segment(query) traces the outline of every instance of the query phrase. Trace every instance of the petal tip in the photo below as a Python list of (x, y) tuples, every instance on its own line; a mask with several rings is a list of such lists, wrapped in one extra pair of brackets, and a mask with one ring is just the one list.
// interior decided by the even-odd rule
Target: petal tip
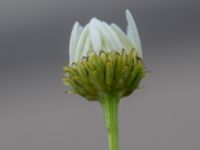
[(91, 18), (90, 22), (91, 22), (95, 23), (101, 21), (95, 17), (94, 17), (92, 18)]

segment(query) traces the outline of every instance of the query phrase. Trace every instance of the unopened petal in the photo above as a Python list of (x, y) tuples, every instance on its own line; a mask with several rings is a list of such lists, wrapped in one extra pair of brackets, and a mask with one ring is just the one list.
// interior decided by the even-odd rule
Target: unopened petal
[(77, 62), (78, 62), (80, 57), (81, 57), (82, 50), (83, 50), (86, 39), (88, 35), (88, 30), (89, 32), (88, 27), (88, 25), (86, 25), (83, 30), (78, 41), (74, 56), (74, 61)]
[(132, 41), (134, 45), (135, 43), (136, 51), (137, 51), (139, 56), (142, 58), (142, 50), (141, 43), (137, 27), (135, 22), (129, 10), (126, 10), (126, 17), (128, 24), (127, 30), (127, 34)]
[(109, 51), (114, 48), (112, 46), (111, 44), (108, 39), (109, 39), (109, 34), (105, 32), (105, 30), (103, 26), (102, 25), (102, 21), (101, 21), (97, 19), (95, 19), (95, 22), (96, 30), (98, 30), (98, 34), (99, 34), (101, 42), (101, 46), (99, 50), (99, 51), (103, 49)]
[(121, 51), (124, 47), (119, 38), (117, 35), (109, 25), (105, 22), (103, 22), (102, 25), (106, 33), (108, 33), (108, 35), (107, 36), (109, 41), (114, 49), (115, 50), (119, 52), (121, 52)]
[(133, 48), (133, 45), (130, 40), (127, 36), (120, 28), (120, 26), (119, 28), (116, 24), (112, 23), (111, 26), (112, 28), (115, 32), (125, 47), (126, 50), (129, 51)]
[(70, 65), (73, 61), (73, 58), (75, 51), (76, 46), (79, 34), (79, 23), (77, 22), (75, 22), (74, 26), (73, 26), (70, 38), (69, 47), (69, 55)]
[(83, 50), (82, 51), (81, 58), (84, 57), (86, 57), (88, 53), (88, 51), (93, 50), (91, 47), (91, 43), (90, 38), (91, 37), (87, 36), (84, 46)]
[(89, 24), (89, 32), (90, 38), (92, 45), (93, 49), (97, 54), (102, 48), (102, 43), (100, 33), (98, 30), (98, 26), (97, 28), (98, 25), (97, 25), (99, 21), (95, 18), (91, 19), (91, 20)]

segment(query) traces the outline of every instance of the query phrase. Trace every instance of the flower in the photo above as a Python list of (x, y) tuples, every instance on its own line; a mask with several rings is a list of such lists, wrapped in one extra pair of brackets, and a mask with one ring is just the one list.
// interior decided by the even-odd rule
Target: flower
[(109, 25), (105, 22), (92, 17), (91, 21), (84, 27), (80, 26), (78, 22), (75, 23), (72, 30), (69, 47), (69, 65), (64, 67), (64, 75), (63, 80), (65, 85), (68, 85), (71, 91), (82, 96), (91, 101), (98, 101), (101, 105), (104, 112), (106, 124), (108, 132), (108, 140), (109, 150), (119, 150), (118, 133), (118, 108), (119, 102), (122, 97), (130, 95), (134, 90), (138, 88), (140, 82), (145, 75), (146, 72), (144, 68), (141, 44), (137, 28), (134, 20), (129, 10), (126, 10), (126, 18), (128, 23), (127, 28), (127, 33), (124, 33), (117, 25), (113, 23)]
[(64, 84), (68, 85), (73, 93), (76, 93), (84, 97), (89, 100), (99, 100), (103, 93), (113, 93), (114, 95), (118, 95), (118, 97), (122, 97), (130, 95), (135, 89), (137, 89), (141, 80), (145, 74), (141, 44), (140, 39), (136, 25), (134, 20), (129, 10), (126, 10), (126, 18), (128, 23), (127, 28), (127, 33), (124, 33), (117, 25), (113, 23), (110, 25), (93, 17), (90, 21), (85, 27), (80, 26), (78, 22), (75, 23), (73, 27), (70, 39), (69, 48), (69, 65), (64, 67), (65, 74), (63, 78)]
[(128, 24), (127, 27), (127, 31), (125, 34), (120, 27), (113, 23), (109, 24), (103, 21), (101, 21), (96, 18), (92, 18), (88, 24), (83, 27), (77, 22), (76, 21), (74, 25), (71, 34), (69, 48), (69, 54), (70, 58), (69, 59), (70, 63), (69, 61), (70, 66), (73, 62), (77, 62), (79, 61), (84, 57), (86, 57), (89, 51), (94, 50), (98, 55), (101, 50), (106, 50), (104, 51), (109, 52), (112, 50), (119, 52), (121, 52), (125, 48), (126, 52), (130, 52), (134, 47), (139, 57), (142, 58), (142, 51), (140, 39), (136, 25), (134, 20), (129, 10), (126, 10), (126, 19)]

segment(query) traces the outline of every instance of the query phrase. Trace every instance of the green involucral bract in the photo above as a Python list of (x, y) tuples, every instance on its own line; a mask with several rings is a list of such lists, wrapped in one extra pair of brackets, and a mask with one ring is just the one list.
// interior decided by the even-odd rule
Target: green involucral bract
[(135, 89), (137, 89), (141, 80), (145, 75), (145, 71), (143, 62), (138, 56), (134, 48), (128, 53), (123, 49), (121, 53), (114, 51), (107, 52), (102, 50), (98, 55), (94, 51), (90, 51), (87, 56), (88, 57), (83, 57), (80, 61), (76, 63), (72, 63), (72, 65), (64, 67), (64, 76), (63, 78), (64, 84), (69, 86), (71, 92), (76, 93), (84, 97), (89, 100), (94, 101), (99, 100), (102, 94), (107, 93), (112, 93), (122, 97), (130, 95)]

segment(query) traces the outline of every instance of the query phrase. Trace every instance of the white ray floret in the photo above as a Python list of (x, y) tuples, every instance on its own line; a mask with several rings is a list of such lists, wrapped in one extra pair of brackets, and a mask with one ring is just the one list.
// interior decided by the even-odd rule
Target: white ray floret
[(129, 10), (126, 10), (126, 19), (128, 24), (127, 27), (127, 31), (126, 33), (122, 31), (122, 29), (115, 24), (113, 23), (110, 25), (103, 21), (101, 21), (96, 18), (92, 18), (89, 23), (85, 25), (85, 27), (80, 26), (78, 22), (75, 22), (71, 33), (69, 47), (69, 64), (80, 61), (82, 57), (87, 56), (88, 52), (88, 51), (93, 50), (98, 54), (101, 50), (110, 51), (115, 50), (113, 51), (121, 52), (124, 48), (128, 53), (131, 49), (135, 48), (137, 53), (140, 58), (143, 58), (142, 54), (142, 50), (141, 43), (137, 27), (133, 18)]
[(97, 53), (99, 52), (99, 51), (102, 47), (102, 41), (100, 33), (98, 29), (98, 23), (99, 21), (95, 18), (94, 18), (90, 20), (89, 27), (90, 38), (92, 45), (93, 50)]
[(137, 27), (135, 22), (129, 10), (126, 10), (126, 17), (128, 25), (127, 26), (127, 35), (132, 42), (135, 47), (137, 52), (138, 52), (139, 57), (143, 58), (141, 57), (143, 57), (142, 52), (141, 42), (140, 39)]

